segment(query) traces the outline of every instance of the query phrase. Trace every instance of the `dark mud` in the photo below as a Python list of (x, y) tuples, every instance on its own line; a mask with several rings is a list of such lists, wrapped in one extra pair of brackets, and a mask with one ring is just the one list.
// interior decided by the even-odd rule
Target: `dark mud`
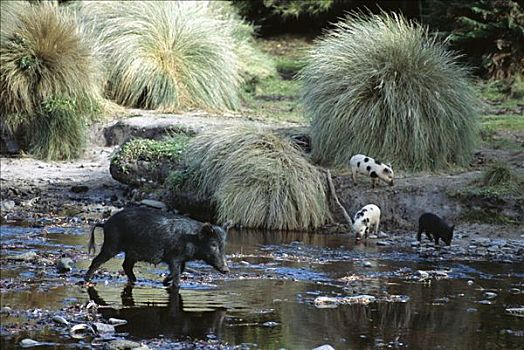
[[(184, 273), (180, 293), (172, 293), (161, 285), (162, 277), (168, 269), (162, 265), (137, 264), (138, 283), (132, 288), (128, 287), (121, 266), (123, 259), (121, 255), (107, 263), (96, 275), (94, 288), (83, 287), (81, 280), (91, 259), (86, 252), (88, 226), (83, 225), (28, 227), (5, 225), (1, 227), (1, 346), (5, 349), (27, 344), (23, 339), (28, 338), (59, 348), (115, 348), (120, 340), (127, 340), (152, 348), (183, 349), (234, 349), (311, 349), (327, 343), (337, 349), (379, 349), (383, 348), (440, 349), (519, 349), (524, 343), (524, 319), (512, 310), (524, 307), (524, 243), (520, 240), (459, 237), (451, 247), (436, 249), (425, 240), (420, 247), (414, 241), (414, 235), (383, 233), (378, 238), (358, 243), (348, 234), (335, 235), (249, 231), (230, 231), (227, 249), (232, 274), (222, 276), (201, 262), (188, 263), (191, 273)], [(58, 273), (56, 262), (69, 257), (74, 261), (73, 271)], [(72, 336), (71, 328), (85, 324), (85, 334)], [(126, 324), (109, 326), (113, 319), (126, 320)]]

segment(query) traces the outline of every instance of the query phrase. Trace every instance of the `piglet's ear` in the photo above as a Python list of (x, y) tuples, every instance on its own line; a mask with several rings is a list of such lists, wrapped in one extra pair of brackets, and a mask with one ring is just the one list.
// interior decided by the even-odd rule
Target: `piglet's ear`
[(204, 238), (209, 235), (213, 233), (213, 226), (209, 223), (204, 223), (201, 228), (200, 232), (199, 233), (199, 238)]

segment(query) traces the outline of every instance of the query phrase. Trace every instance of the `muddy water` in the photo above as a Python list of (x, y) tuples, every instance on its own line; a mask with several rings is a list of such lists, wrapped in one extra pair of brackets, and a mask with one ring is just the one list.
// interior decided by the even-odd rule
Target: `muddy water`
[[(391, 247), (377, 247), (374, 243), (356, 244), (346, 235), (317, 235), (292, 233), (230, 232), (228, 240), (228, 255), (232, 272), (229, 276), (220, 275), (202, 263), (194, 262), (187, 264), (191, 271), (184, 276), (180, 293), (170, 293), (160, 284), (167, 267), (139, 264), (134, 268), (139, 280), (134, 288), (126, 287), (126, 280), (121, 272), (122, 256), (113, 259), (97, 274), (95, 287), (88, 289), (78, 284), (91, 259), (85, 254), (86, 228), (30, 228), (2, 226), (1, 306), (12, 308), (12, 313), (2, 312), (1, 348), (15, 347), (25, 336), (39, 341), (52, 342), (57, 347), (89, 347), (93, 339), (75, 340), (70, 338), (67, 330), (42, 321), (38, 313), (49, 315), (60, 314), (73, 322), (74, 315), (66, 310), (73, 305), (84, 305), (92, 298), (99, 306), (98, 311), (105, 321), (112, 317), (127, 320), (128, 324), (117, 327), (113, 338), (123, 338), (143, 342), (151, 347), (182, 348), (197, 343), (212, 348), (216, 346), (269, 349), (310, 349), (323, 344), (330, 344), (336, 349), (376, 349), (380, 348), (443, 349), (524, 349), (524, 319), (506, 314), (505, 308), (524, 306), (524, 263), (450, 262), (437, 258), (430, 260), (420, 258), (415, 250), (407, 249), (399, 251)], [(342, 298), (368, 294), (376, 299), (368, 304), (314, 304), (318, 297)], [(51, 262), (61, 256), (71, 256), (77, 263), (72, 273), (58, 274)], [(38, 252), (38, 260), (14, 261), (7, 259), (31, 251)], [(429, 278), (422, 278), (418, 270), (429, 271)]]

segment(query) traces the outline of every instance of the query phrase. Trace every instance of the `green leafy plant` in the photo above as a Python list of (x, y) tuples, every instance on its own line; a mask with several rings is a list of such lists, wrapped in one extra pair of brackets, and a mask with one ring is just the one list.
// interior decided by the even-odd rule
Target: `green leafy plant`
[(446, 49), (445, 45), (429, 35), (427, 29), (395, 14), (368, 15), (353, 13), (344, 20), (336, 24), (335, 28), (319, 40), (311, 51), (306, 66), (300, 73), (300, 79), (304, 84), (302, 99), (306, 115), (311, 119), (312, 155), (314, 161), (324, 164), (341, 165), (347, 163), (352, 154), (361, 153), (391, 161), (394, 167), (415, 170), (431, 170), (448, 167), (453, 164), (467, 165), (477, 140), (477, 98), (468, 80), (468, 71), (457, 63), (455, 55)]
[(290, 142), (267, 130), (258, 130), (247, 128), (236, 128), (204, 133), (194, 138), (187, 149), (186, 162), (201, 193), (211, 195), (217, 204), (219, 220), (231, 220), (243, 226), (283, 230), (305, 230), (318, 227), (324, 224), (330, 219), (330, 215), (326, 197), (324, 176), (304, 158), (303, 153)]

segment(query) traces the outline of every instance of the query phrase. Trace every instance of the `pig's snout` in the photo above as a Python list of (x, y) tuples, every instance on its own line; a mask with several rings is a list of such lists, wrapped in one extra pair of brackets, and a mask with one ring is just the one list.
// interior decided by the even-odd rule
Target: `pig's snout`
[(394, 182), (392, 179), (389, 183), (389, 186), (394, 186)]
[(229, 268), (226, 266), (225, 266), (221, 268), (220, 267), (219, 272), (220, 272), (224, 274), (226, 274), (230, 272)]

